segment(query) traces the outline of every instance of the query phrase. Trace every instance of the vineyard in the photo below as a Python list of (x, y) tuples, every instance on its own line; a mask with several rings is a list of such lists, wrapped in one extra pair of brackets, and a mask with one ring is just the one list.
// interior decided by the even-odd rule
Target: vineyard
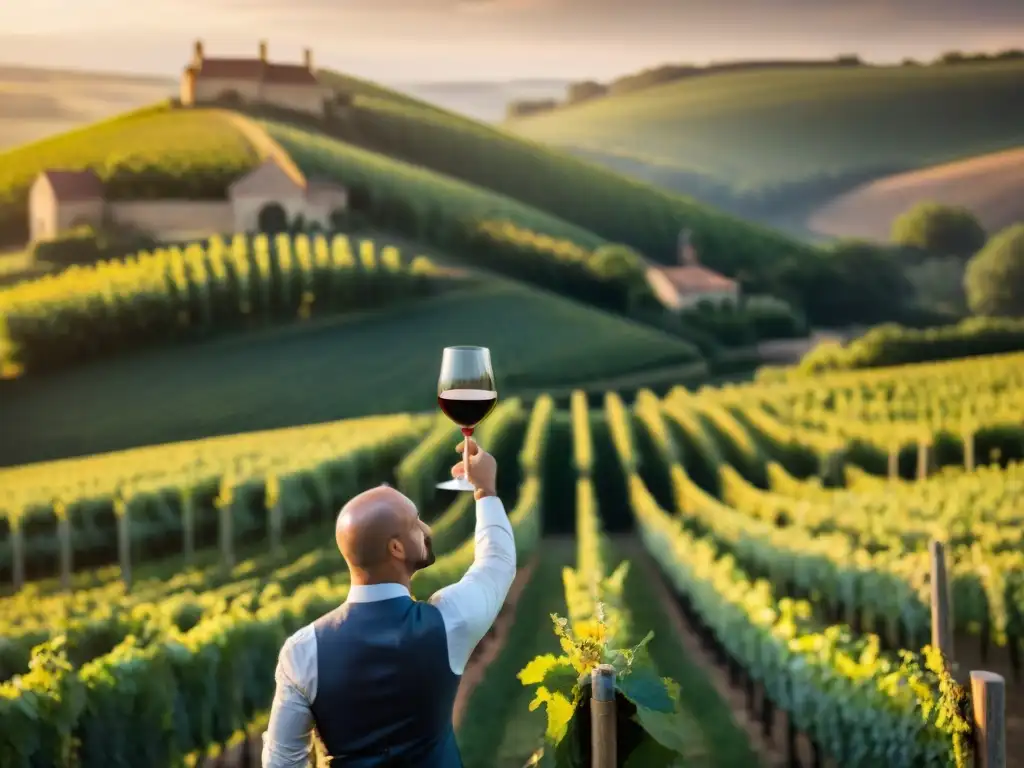
[[(642, 390), (631, 404), (609, 391), (599, 403), (578, 391), (569, 398), (503, 399), (477, 433), (499, 462), (499, 493), (515, 529), (520, 571), (493, 631), (468, 666), (454, 722), (467, 768), (520, 768), (541, 748), (543, 766), (586, 766), (593, 670), (614, 679), (618, 717), (618, 765), (667, 766), (1019, 766), (1024, 755), (1024, 696), (1020, 695), (1024, 637), (1024, 425), (1024, 355), (1015, 355), (773, 380), (691, 392), (678, 387), (662, 398)], [(130, 765), (255, 765), (272, 691), (277, 652), (287, 636), (345, 598), (349, 574), (324, 534), (344, 500), (370, 485), (388, 481), (413, 499), (432, 528), (437, 563), (414, 578), (413, 591), (420, 600), (462, 576), (473, 558), (473, 500), (434, 488), (452, 463), (459, 432), (439, 415), (392, 415), (167, 445), (0, 471), (0, 628), (0, 764), (6, 767)]]

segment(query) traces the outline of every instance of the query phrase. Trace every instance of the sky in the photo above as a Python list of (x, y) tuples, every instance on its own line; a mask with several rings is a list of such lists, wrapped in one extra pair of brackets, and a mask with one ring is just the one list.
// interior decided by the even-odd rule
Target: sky
[(0, 1), (0, 62), (41, 66), (178, 75), (197, 37), (202, 37), (209, 56), (255, 53), (259, 39), (268, 39), (271, 59), (298, 60), (304, 47), (313, 48), (317, 64), (390, 83), (460, 80), (467, 81), (524, 78), (607, 78), (666, 62), (688, 63), (769, 57), (806, 58), (856, 53), (872, 61), (897, 61), (907, 56), (929, 59), (946, 50), (992, 50), (1024, 46), (1024, 0), (32, 0), (28, 2)]

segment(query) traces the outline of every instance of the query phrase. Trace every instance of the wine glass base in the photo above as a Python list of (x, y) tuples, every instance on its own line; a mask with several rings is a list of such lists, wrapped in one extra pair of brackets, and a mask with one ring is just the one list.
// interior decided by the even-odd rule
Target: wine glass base
[(471, 492), (475, 491), (474, 486), (463, 478), (457, 478), (442, 482), (441, 482), (436, 485), (437, 489), (450, 490), (464, 492)]

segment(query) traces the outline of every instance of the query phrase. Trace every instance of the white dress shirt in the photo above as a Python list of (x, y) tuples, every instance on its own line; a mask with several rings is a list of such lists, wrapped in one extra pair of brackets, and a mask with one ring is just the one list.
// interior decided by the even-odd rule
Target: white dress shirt
[[(456, 675), (462, 674), (473, 650), (490, 628), (499, 613), (516, 573), (516, 556), (513, 531), (501, 501), (496, 497), (486, 497), (476, 502), (476, 516), (474, 561), (461, 580), (437, 591), (429, 600), (442, 614), (447, 636), (449, 666)], [(281, 650), (275, 675), (276, 689), (262, 753), (262, 768), (306, 768), (312, 746), (313, 716), (310, 708), (317, 695), (317, 645), (313, 624), (308, 624), (287, 639)], [(407, 587), (395, 582), (350, 587), (346, 602), (371, 602), (409, 595)]]

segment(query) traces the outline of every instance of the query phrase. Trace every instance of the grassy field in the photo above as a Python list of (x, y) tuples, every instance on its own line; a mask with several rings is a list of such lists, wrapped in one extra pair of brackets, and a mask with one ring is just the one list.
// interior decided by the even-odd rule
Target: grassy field
[(105, 182), (107, 195), (112, 198), (148, 199), (174, 197), (199, 199), (223, 197), (229, 184), (258, 163), (260, 154), (233, 119), (218, 110), (171, 110), (165, 105), (156, 105), (0, 153), (0, 242), (24, 243), (27, 232), (27, 194), (32, 183), (40, 172), (49, 168), (73, 169), (92, 168)]
[(0, 126), (0, 151), (60, 133), (168, 98), (176, 92), (176, 83), (170, 79), (118, 73), (97, 73), (81, 71), (67, 71), (7, 65), (1, 65), (0, 70)]
[(509, 128), (526, 138), (581, 151), (614, 167), (692, 193), (717, 192), (718, 196), (779, 195), (804, 186), (843, 184), (1016, 146), (1024, 140), (1024, 62), (942, 67), (890, 67), (786, 69), (720, 74), (682, 80), (619, 96), (603, 98), (508, 123)]
[(0, 382), (0, 422), (19, 439), (2, 442), (0, 464), (9, 465), (243, 431), (275, 428), (365, 414), (434, 409), (441, 348), (453, 344), (479, 344), (491, 347), (501, 392), (597, 382), (604, 378), (698, 361), (694, 348), (675, 338), (547, 294), (503, 282), (388, 311), (309, 328), (299, 327), (146, 353), (86, 366), (60, 374)]
[(886, 177), (859, 187), (831, 201), (815, 212), (808, 223), (811, 229), (827, 235), (885, 240), (889, 238), (893, 220), (918, 201), (925, 200), (966, 207), (977, 215), (983, 226), (992, 234), (1024, 218), (1024, 149), (1017, 148)]

